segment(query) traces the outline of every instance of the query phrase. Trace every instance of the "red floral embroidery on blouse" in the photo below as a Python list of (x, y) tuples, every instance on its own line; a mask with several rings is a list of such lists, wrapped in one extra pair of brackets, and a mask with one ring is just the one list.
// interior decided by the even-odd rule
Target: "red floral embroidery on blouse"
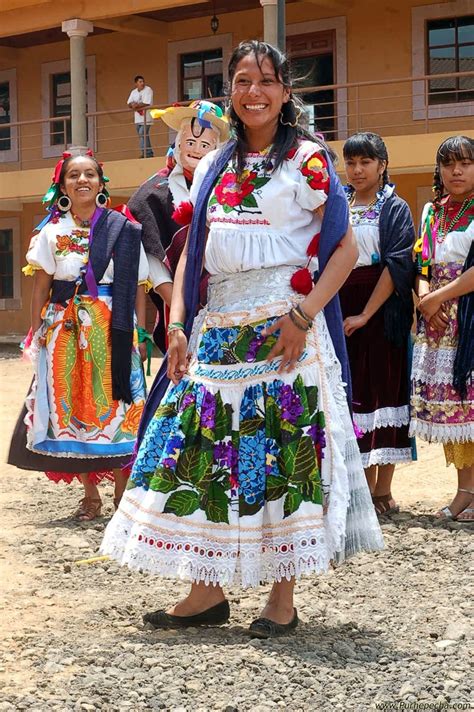
[(233, 207), (239, 206), (244, 202), (245, 198), (253, 192), (256, 186), (257, 173), (253, 171), (249, 172), (244, 171), (245, 179), (239, 183), (237, 179), (237, 175), (233, 172), (228, 172), (223, 175), (219, 183), (215, 188), (215, 195), (218, 202), (222, 205), (227, 205)]
[(329, 184), (330, 180), (327, 168), (327, 162), (321, 153), (315, 152), (313, 154), (304, 160), (299, 169), (304, 177), (305, 177), (308, 185), (314, 190), (322, 190), (327, 194), (329, 190)]

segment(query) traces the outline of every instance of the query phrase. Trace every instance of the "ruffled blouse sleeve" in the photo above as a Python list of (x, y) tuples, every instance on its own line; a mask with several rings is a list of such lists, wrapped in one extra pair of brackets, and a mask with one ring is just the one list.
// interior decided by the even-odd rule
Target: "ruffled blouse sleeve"
[(148, 281), (149, 271), (149, 265), (147, 257), (142, 242), (140, 245), (139, 270), (138, 268), (138, 284), (146, 284)]
[(309, 141), (303, 143), (297, 151), (292, 159), (296, 165), (297, 171), (298, 185), (296, 199), (298, 205), (304, 209), (314, 211), (326, 202), (329, 190), (330, 179), (328, 172), (327, 160), (322, 153), (318, 144)]
[(48, 226), (46, 226), (37, 234), (32, 236), (26, 256), (27, 263), (35, 270), (41, 269), (50, 275), (54, 275), (56, 268), (56, 261), (54, 253), (55, 247), (55, 242), (49, 239), (49, 235)]

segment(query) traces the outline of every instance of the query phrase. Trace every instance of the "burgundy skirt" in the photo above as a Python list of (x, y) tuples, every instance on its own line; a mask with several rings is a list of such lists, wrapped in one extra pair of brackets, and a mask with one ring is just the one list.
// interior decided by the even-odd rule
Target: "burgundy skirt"
[[(409, 409), (408, 340), (406, 346), (397, 347), (384, 336), (384, 310), (383, 305), (363, 328), (357, 330), (350, 337), (346, 337), (352, 380), (354, 422), (363, 434), (358, 441), (364, 467), (381, 464), (393, 464), (412, 460), (411, 440), (408, 436)], [(355, 268), (339, 293), (343, 318), (360, 314), (365, 307), (383, 270), (380, 265)]]

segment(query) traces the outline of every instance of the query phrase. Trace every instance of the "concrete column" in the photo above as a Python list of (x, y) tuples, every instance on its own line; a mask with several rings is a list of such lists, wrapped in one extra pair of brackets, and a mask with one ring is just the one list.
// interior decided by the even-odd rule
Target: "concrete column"
[(87, 146), (87, 119), (86, 115), (87, 99), (86, 66), (85, 39), (93, 30), (92, 23), (79, 19), (73, 19), (62, 22), (62, 31), (66, 33), (70, 39), (70, 59), (71, 93), (72, 146)]
[(264, 16), (264, 41), (269, 43), (274, 46), (277, 46), (278, 38), (278, 17), (277, 8), (278, 0), (260, 0), (260, 3), (263, 8)]

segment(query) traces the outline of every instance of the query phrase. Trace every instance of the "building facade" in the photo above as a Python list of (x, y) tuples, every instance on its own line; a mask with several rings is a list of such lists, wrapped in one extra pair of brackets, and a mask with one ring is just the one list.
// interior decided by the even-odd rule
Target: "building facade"
[[(44, 213), (40, 199), (49, 184), (52, 169), (64, 149), (79, 135), (105, 164), (114, 205), (124, 201), (140, 183), (162, 166), (171, 136), (162, 122), (153, 122), (150, 133), (155, 157), (141, 160), (132, 114), (125, 104), (136, 74), (142, 74), (154, 91), (155, 106), (202, 97), (221, 97), (225, 92), (227, 62), (233, 47), (243, 39), (276, 37), (277, 0), (107, 0), (87, 0), (60, 3), (49, 0), (2, 0), (0, 7), (0, 339), (14, 339), (28, 331), (31, 278), (23, 277), (21, 268), (32, 231)], [(310, 125), (323, 132), (340, 157), (343, 140), (356, 130), (372, 130), (382, 134), (390, 150), (390, 175), (417, 218), (429, 194), (436, 146), (446, 137), (459, 132), (474, 137), (474, 0), (447, 0), (435, 3), (425, 0), (365, 0), (287, 0), (285, 7), (285, 41), (307, 108)], [(73, 136), (80, 124), (82, 132)]]

